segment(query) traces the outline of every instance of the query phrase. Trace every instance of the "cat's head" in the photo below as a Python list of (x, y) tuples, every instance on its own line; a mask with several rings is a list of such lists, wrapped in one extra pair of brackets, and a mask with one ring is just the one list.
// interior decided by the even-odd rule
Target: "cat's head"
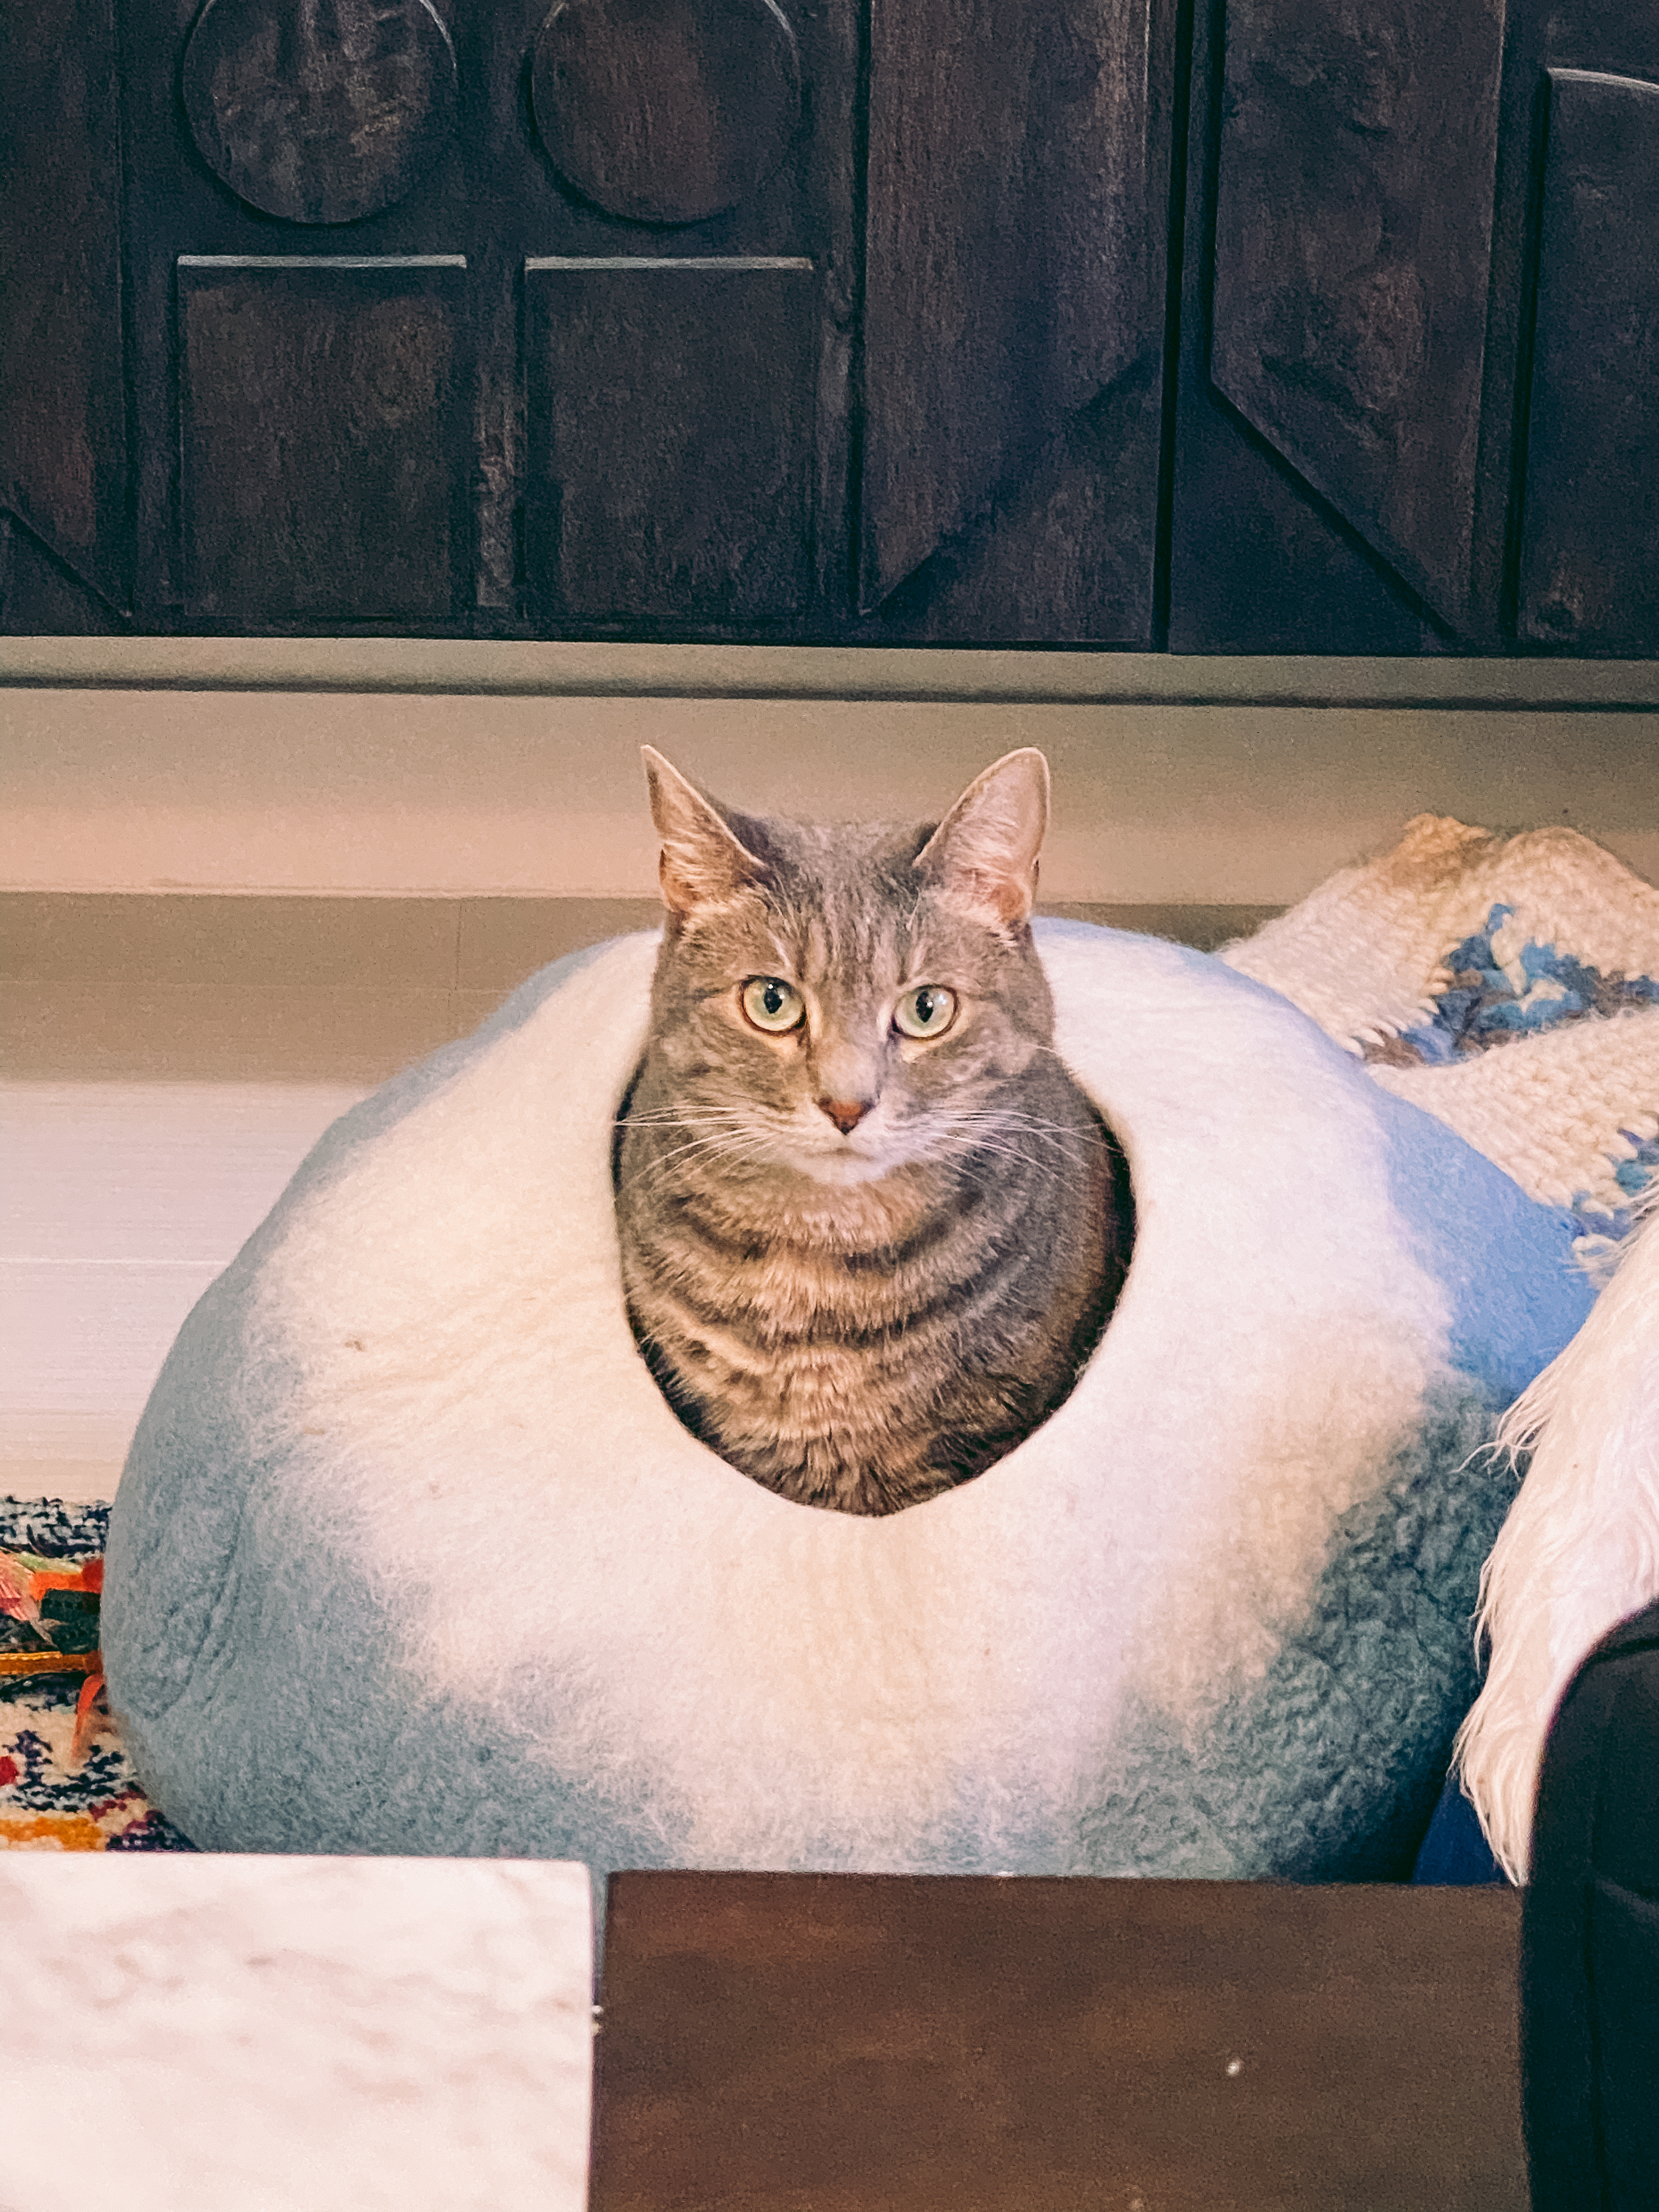
[(672, 1113), (718, 1157), (837, 1184), (866, 1182), (915, 1161), (964, 1153), (994, 1137), (994, 1120), (1007, 1112), (1009, 1087), (1053, 1041), (1053, 1003), (1029, 928), (1049, 795), (1047, 762), (1032, 748), (1012, 752), (981, 774), (938, 825), (814, 825), (740, 814), (712, 800), (648, 746), (643, 749), (653, 817), (663, 842), (659, 872), (669, 918), (653, 984), (650, 1064), (654, 1111)]

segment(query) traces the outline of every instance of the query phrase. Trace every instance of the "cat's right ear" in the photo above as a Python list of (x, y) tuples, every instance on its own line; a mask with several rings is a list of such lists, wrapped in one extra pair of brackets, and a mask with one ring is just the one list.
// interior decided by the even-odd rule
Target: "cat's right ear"
[(766, 874), (765, 865), (743, 845), (714, 805), (650, 745), (641, 745), (653, 820), (663, 842), (658, 868), (662, 895), (672, 913), (685, 917), (699, 908), (721, 905)]
[(981, 774), (961, 797), (916, 856), (915, 866), (952, 896), (1002, 928), (1022, 924), (1030, 917), (1036, 897), (1038, 858), (1048, 819), (1049, 778), (1046, 758), (1036, 748), (1024, 748), (1005, 756)]

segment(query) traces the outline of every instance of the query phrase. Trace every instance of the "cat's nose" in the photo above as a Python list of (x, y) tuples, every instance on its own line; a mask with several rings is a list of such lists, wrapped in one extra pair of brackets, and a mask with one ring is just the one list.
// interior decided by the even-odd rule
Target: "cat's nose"
[(871, 1100), (850, 1099), (835, 1099), (822, 1096), (816, 1102), (819, 1109), (830, 1119), (843, 1135), (849, 1134), (867, 1113), (874, 1102)]

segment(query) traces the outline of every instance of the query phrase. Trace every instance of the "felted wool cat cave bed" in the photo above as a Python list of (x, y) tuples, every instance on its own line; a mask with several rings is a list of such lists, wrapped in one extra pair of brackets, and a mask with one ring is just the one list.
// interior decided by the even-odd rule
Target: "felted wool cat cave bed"
[(611, 1184), (612, 1123), (644, 1043), (655, 938), (632, 936), (557, 962), (477, 1032), (392, 1081), (329, 1130), (268, 1219), (187, 1319), (142, 1420), (112, 1512), (104, 1613), (109, 1691), (144, 1789), (189, 1838), (211, 1850), (551, 1856), (623, 1865), (1367, 1878), (1407, 1872), (1474, 1685), (1469, 1615), (1515, 1482), (1477, 1450), (1501, 1411), (1570, 1340), (1592, 1302), (1563, 1210), (1539, 1203), (1430, 1114), (1389, 1093), (1289, 1000), (1213, 957), (1111, 930), (1051, 921), (1036, 926), (1058, 1011), (1057, 1047), (1126, 1148), (1138, 1210), (1133, 1263), (1111, 1322), (1072, 1393), (1043, 1425), (971, 1482), (883, 1518), (825, 1511), (783, 1499), (724, 1463), (679, 1425), (635, 1346), (622, 1293)]

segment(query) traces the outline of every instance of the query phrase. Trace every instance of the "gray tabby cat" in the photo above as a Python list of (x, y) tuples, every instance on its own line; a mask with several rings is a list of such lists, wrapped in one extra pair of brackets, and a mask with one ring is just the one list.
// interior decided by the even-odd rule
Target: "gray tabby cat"
[(647, 1048), (619, 1117), (614, 1164), (623, 1279), (635, 1337), (663, 1391), (687, 1425), (729, 1462), (787, 1498), (852, 1513), (890, 1513), (973, 1477), (1030, 1432), (1065, 1397), (1106, 1323), (1127, 1266), (1133, 1217), (1123, 1155), (1053, 1048), (1054, 1006), (1029, 926), (1049, 794), (1047, 763), (1034, 749), (1012, 752), (981, 775), (938, 827), (811, 825), (747, 817), (715, 804), (644, 747), (668, 923), (654, 974)]

